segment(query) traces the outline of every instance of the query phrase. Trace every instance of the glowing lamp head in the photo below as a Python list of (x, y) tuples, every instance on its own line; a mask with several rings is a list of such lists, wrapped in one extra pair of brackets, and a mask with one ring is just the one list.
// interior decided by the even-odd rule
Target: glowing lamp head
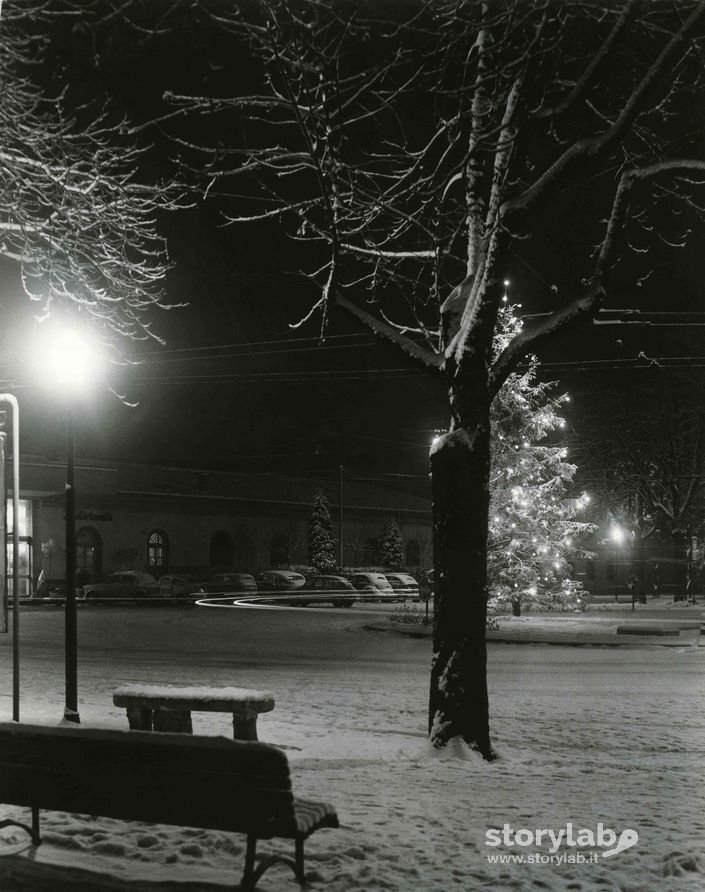
[(47, 367), (51, 369), (55, 383), (61, 386), (68, 386), (74, 388), (81, 388), (86, 382), (88, 368), (90, 364), (91, 354), (90, 348), (77, 331), (70, 329), (66, 329), (59, 332), (49, 343), (46, 357)]

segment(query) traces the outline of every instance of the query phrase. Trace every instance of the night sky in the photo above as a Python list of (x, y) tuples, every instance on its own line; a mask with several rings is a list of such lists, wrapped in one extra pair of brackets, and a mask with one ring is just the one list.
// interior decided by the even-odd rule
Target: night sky
[[(296, 329), (290, 327), (306, 310), (314, 290), (300, 275), (293, 247), (274, 231), (245, 226), (222, 228), (217, 205), (200, 202), (194, 209), (167, 217), (163, 224), (174, 266), (166, 282), (169, 301), (189, 305), (160, 314), (154, 325), (167, 344), (135, 343), (128, 351), (141, 365), (109, 368), (104, 381), (80, 408), (78, 456), (262, 472), (284, 471), (333, 476), (341, 463), (353, 473), (370, 475), (390, 484), (427, 487), (427, 449), (433, 430), (447, 425), (443, 383), (373, 337), (341, 311), (334, 312), (326, 343), (318, 342), (318, 321)], [(79, 27), (56, 30), (42, 77), (50, 88), (68, 79), (70, 102), (107, 97), (136, 123), (164, 113), (163, 91), (226, 93), (248, 86), (248, 67), (226, 40), (192, 24), (185, 11), (167, 35), (144, 39), (117, 25), (96, 34)], [(664, 252), (649, 281), (638, 287), (627, 268), (613, 281), (608, 308), (640, 307), (644, 311), (687, 310), (690, 316), (648, 316), (651, 325), (601, 325), (589, 332), (565, 333), (542, 352), (543, 373), (576, 394), (571, 423), (579, 429), (580, 395), (603, 379), (627, 388), (652, 358), (700, 356), (702, 288), (697, 244), (679, 252)], [(24, 450), (59, 456), (63, 450), (64, 408), (54, 396), (37, 387), (26, 368), (26, 352), (31, 340), (33, 308), (21, 294), (16, 269), (2, 261), (3, 312), (2, 339), (4, 384), (21, 398)], [(544, 241), (539, 220), (534, 238), (517, 246), (513, 269), (507, 270), (512, 297), (528, 315), (553, 309), (568, 285), (572, 259)], [(566, 229), (581, 243), (594, 237), (587, 222), (596, 210), (575, 204), (567, 195), (563, 206), (551, 210), (564, 216)], [(149, 133), (156, 143), (145, 164), (150, 175), (171, 170), (175, 148), (158, 128)], [(128, 408), (107, 391), (105, 382), (139, 406)]]

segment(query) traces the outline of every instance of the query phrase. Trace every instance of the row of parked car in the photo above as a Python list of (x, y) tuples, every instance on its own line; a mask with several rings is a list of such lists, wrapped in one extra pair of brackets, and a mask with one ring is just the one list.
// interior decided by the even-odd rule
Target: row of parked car
[(172, 598), (242, 593), (292, 592), (292, 603), (304, 606), (310, 603), (331, 602), (351, 607), (355, 600), (395, 600), (418, 599), (420, 594), (419, 584), (415, 578), (405, 573), (359, 572), (348, 576), (325, 574), (309, 577), (295, 571), (283, 570), (269, 570), (257, 575), (237, 572), (218, 574), (203, 582), (184, 574), (166, 574), (158, 580), (150, 574), (142, 571), (128, 570), (111, 573), (104, 582), (87, 584), (83, 589), (83, 598), (90, 600), (105, 598), (167, 597)]

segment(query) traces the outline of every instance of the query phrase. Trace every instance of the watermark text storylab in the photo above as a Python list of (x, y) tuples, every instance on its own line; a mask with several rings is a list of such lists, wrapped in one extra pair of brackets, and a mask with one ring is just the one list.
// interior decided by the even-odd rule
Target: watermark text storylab
[(628, 828), (618, 832), (600, 822), (592, 829), (577, 826), (570, 822), (560, 829), (539, 828), (535, 829), (523, 828), (516, 829), (506, 822), (501, 828), (489, 828), (485, 834), (485, 845), (497, 850), (505, 850), (517, 847), (525, 850), (530, 847), (540, 850), (529, 853), (502, 855), (498, 853), (488, 854), (488, 861), (503, 863), (507, 860), (529, 863), (555, 864), (566, 863), (596, 863), (601, 859), (613, 857), (636, 845), (639, 838), (638, 831)]

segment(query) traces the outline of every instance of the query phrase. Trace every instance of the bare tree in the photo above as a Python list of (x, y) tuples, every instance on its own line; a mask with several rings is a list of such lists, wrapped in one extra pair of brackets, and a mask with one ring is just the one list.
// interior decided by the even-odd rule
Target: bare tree
[(39, 319), (58, 310), (80, 315), (99, 337), (115, 345), (115, 334), (127, 339), (153, 337), (151, 310), (167, 307), (162, 287), (169, 264), (164, 240), (159, 231), (159, 215), (183, 203), (172, 182), (146, 182), (141, 173), (144, 150), (132, 141), (127, 123), (100, 108), (94, 112), (84, 106), (71, 108), (65, 87), (55, 86), (51, 96), (38, 80), (38, 63), (56, 23), (68, 18), (89, 28), (109, 14), (109, 7), (91, 2), (80, 4), (5, 0), (0, 9), (0, 255), (21, 265), (23, 288), (36, 304)]
[[(520, 360), (565, 326), (590, 323), (605, 303), (616, 263), (636, 247), (645, 272), (655, 261), (658, 236), (674, 244), (679, 221), (684, 229), (703, 223), (696, 197), (705, 179), (705, 160), (688, 152), (693, 111), (702, 100), (702, 38), (705, 4), (687, 0), (603, 4), (514, 0), (388, 4), (261, 0), (236, 11), (208, 4), (198, 13), (232, 34), (253, 62), (247, 78), (260, 74), (260, 86), (244, 95), (169, 96), (175, 114), (218, 115), (220, 140), (216, 147), (181, 139), (184, 152), (208, 153), (192, 165), (208, 172), (208, 194), (228, 199), (230, 223), (272, 222), (297, 241), (298, 261), (316, 288), (307, 320), (317, 315), (324, 333), (332, 307), (343, 309), (447, 382), (450, 424), (431, 452), (434, 509), (435, 615), (429, 710), (429, 738), (438, 748), (457, 736), (492, 759), (486, 677), (485, 624), (491, 401)], [(569, 263), (545, 313), (531, 320), (495, 360), (491, 350), (507, 270), (516, 252), (532, 252), (532, 261), (554, 282), (552, 268)], [(586, 217), (574, 226), (559, 209), (570, 198)]]
[[(603, 388), (598, 405), (586, 395), (582, 400), (584, 407), (575, 441), (575, 450), (600, 505), (630, 526), (639, 542), (652, 539), (675, 545), (683, 554), (691, 536), (705, 529), (705, 391), (702, 381), (673, 377), (653, 383), (654, 376), (662, 378), (670, 373), (662, 370), (651, 374), (652, 386), (632, 387), (628, 394)], [(654, 391), (659, 392), (659, 400), (654, 400)]]

